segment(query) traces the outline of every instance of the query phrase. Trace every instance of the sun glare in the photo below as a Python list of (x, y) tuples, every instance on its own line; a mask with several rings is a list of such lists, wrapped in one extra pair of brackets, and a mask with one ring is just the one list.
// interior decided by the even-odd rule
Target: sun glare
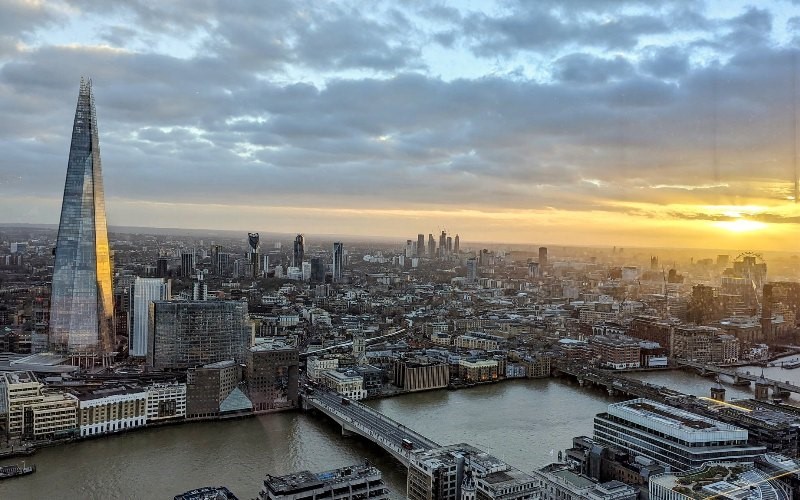
[(747, 232), (759, 230), (766, 228), (767, 224), (763, 222), (749, 220), (740, 218), (732, 221), (720, 221), (713, 223), (718, 227), (733, 232)]

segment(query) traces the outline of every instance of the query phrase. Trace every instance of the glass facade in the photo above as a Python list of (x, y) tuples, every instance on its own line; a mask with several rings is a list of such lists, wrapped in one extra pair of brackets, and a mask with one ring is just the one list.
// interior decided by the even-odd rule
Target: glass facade
[(101, 354), (111, 352), (114, 346), (113, 305), (110, 257), (96, 116), (91, 81), (81, 81), (75, 115), (56, 247), (52, 287), (49, 345), (51, 351), (68, 354), (88, 353)]
[(149, 319), (150, 323), (147, 352), (147, 361), (150, 366), (161, 369), (183, 369), (232, 359), (237, 363), (244, 363), (246, 354), (253, 342), (253, 325), (249, 318), (246, 301), (152, 301), (150, 305)]

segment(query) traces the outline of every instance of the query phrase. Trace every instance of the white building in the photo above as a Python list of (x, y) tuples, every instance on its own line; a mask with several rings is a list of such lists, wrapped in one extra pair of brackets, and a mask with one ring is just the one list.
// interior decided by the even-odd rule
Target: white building
[(333, 370), (324, 372), (320, 380), (322, 385), (331, 389), (345, 397), (352, 400), (359, 400), (365, 398), (367, 394), (363, 386), (363, 377), (354, 371), (345, 371)]
[(323, 372), (337, 369), (339, 365), (339, 358), (321, 358), (313, 356), (307, 359), (307, 375), (310, 380), (319, 380), (321, 377)]
[(93, 436), (117, 432), (144, 426), (146, 422), (147, 413), (146, 409), (148, 393), (142, 387), (126, 386), (98, 389), (79, 393), (77, 396), (79, 400), (79, 425), (81, 437)]
[(727, 461), (752, 462), (766, 451), (764, 447), (748, 445), (748, 430), (646, 399), (636, 399), (609, 405), (607, 413), (598, 414), (594, 420), (594, 440), (600, 444), (614, 446), (626, 451), (633, 457), (642, 456), (679, 471), (686, 471), (696, 468), (709, 461)]
[(533, 472), (533, 476), (537, 479), (539, 488), (539, 500), (635, 500), (638, 492), (632, 487), (615, 480), (604, 483), (599, 483), (588, 477), (572, 471), (564, 464), (554, 463)]
[(186, 383), (174, 383), (172, 384), (155, 384), (147, 388), (147, 423), (157, 422), (174, 419), (183, 418), (186, 416)]
[(74, 432), (77, 427), (76, 413), (78, 404), (77, 399), (68, 394), (57, 392), (43, 392), (43, 386), (31, 372), (4, 372), (0, 378), (0, 385), (6, 417), (5, 427), (8, 437), (24, 437), (28, 439), (40, 439), (65, 436)]
[(160, 278), (141, 278), (137, 277), (133, 285), (132, 295), (132, 308), (129, 318), (129, 355), (136, 357), (147, 357), (147, 345), (149, 330), (149, 323), (148, 316), (150, 303), (154, 301), (167, 300), (171, 299), (171, 291), (170, 282)]

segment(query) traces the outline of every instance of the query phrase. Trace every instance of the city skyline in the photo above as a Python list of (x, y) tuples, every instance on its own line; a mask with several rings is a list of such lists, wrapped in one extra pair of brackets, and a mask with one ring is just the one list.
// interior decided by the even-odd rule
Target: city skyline
[(109, 215), (114, 224), (148, 226), (154, 221), (173, 227), (247, 230), (268, 218), (275, 232), (374, 234), (376, 226), (387, 236), (415, 235), (423, 227), (457, 227), (464, 240), (575, 245), (747, 247), (786, 249), (795, 243), (799, 213), (793, 201), (796, 155), (797, 25), (789, 0), (755, 8), (747, 2), (663, 3), (656, 10), (638, 2), (575, 3), (569, 11), (552, 4), (476, 2), (423, 2), (402, 6), (380, 1), (368, 6), (280, 2), (241, 12), (216, 6), (99, 6), (74, 2), (10, 3), (0, 8), (9, 28), (0, 42), (0, 103), (13, 126), (0, 130), (6, 158), (0, 165), (0, 181), (8, 193), (1, 205), (9, 222), (54, 223), (58, 212), (59, 153), (66, 145), (64, 102), (80, 74), (94, 76), (97, 93), (102, 96)]

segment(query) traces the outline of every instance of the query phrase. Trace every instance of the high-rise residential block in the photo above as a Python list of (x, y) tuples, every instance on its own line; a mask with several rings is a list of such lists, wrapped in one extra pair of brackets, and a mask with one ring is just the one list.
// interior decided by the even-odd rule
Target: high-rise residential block
[(141, 278), (137, 277), (134, 283), (132, 293), (132, 301), (133, 307), (129, 314), (129, 355), (135, 357), (145, 357), (147, 353), (149, 321), (148, 317), (151, 302), (171, 299), (171, 291), (170, 282), (161, 278)]
[(296, 267), (301, 268), (304, 260), (305, 250), (304, 235), (298, 234), (295, 238), (293, 246), (293, 252), (292, 267)]

